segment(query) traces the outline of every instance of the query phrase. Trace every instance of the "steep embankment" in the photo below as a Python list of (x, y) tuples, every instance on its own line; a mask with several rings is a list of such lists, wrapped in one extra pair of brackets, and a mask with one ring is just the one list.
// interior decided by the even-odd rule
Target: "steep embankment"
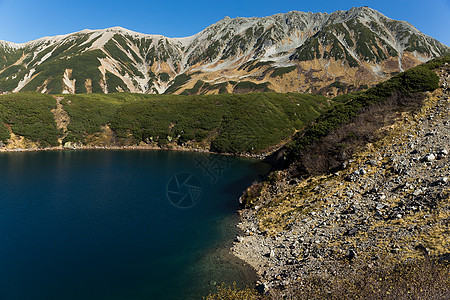
[[(321, 96), (294, 94), (259, 93), (242, 95), (176, 96), (132, 94), (120, 93), (105, 95), (98, 94), (84, 95), (68, 95), (54, 98), (50, 96), (33, 93), (0, 96), (1, 111), (0, 116), (2, 149), (27, 148), (37, 149), (48, 147), (73, 149), (91, 147), (132, 147), (199, 150), (212, 151), (220, 153), (247, 154), (256, 155), (276, 150), (289, 140), (294, 134), (332, 106), (333, 102)], [(18, 135), (26, 142), (19, 145), (13, 141)]]
[[(420, 97), (410, 95), (409, 100), (400, 97), (403, 105), (416, 107), (399, 109), (390, 101), (379, 103), (367, 110), (360, 110), (360, 115), (322, 137), (326, 141), (341, 141), (339, 130), (346, 127), (346, 134), (359, 135), (358, 128), (381, 115), (384, 120), (378, 121), (369, 143), (359, 144), (353, 156), (342, 164), (339, 171), (323, 172), (323, 165), (319, 164), (320, 175), (312, 175), (316, 169), (303, 166), (273, 173), (268, 181), (253, 185), (241, 199), (253, 208), (241, 211), (242, 221), (239, 226), (245, 234), (239, 237), (232, 250), (239, 257), (251, 264), (258, 271), (265, 292), (281, 286), (289, 297), (307, 297), (309, 290), (316, 298), (336, 296), (357, 297), (404, 297), (409, 294), (419, 298), (432, 296), (437, 299), (449, 297), (448, 268), (438, 272), (426, 266), (400, 268), (388, 267), (400, 263), (417, 262), (424, 258), (448, 260), (450, 240), (450, 191), (449, 187), (450, 103), (449, 95), (450, 64), (440, 62), (437, 72), (440, 78), (440, 88), (428, 94), (422, 102)], [(323, 148), (319, 141), (305, 148), (302, 153)], [(318, 166), (307, 160), (302, 161), (310, 166)], [(295, 174), (303, 174), (298, 179)], [(365, 272), (361, 279), (357, 276)]]

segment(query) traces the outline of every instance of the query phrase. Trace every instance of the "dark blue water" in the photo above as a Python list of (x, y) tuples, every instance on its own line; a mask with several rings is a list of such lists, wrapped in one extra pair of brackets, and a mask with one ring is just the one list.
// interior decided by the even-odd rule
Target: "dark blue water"
[(235, 235), (237, 200), (243, 190), (257, 178), (260, 165), (253, 160), (184, 152), (156, 151), (67, 151), (63, 152), (0, 153), (0, 299), (197, 299), (215, 289), (210, 283), (236, 281), (241, 282), (245, 280), (241, 271), (220, 260), (217, 250)]

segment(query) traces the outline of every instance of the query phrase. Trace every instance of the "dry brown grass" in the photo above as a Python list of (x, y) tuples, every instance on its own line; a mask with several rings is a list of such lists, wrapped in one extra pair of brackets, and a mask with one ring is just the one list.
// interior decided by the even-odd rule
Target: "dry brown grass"
[(205, 299), (210, 300), (229, 300), (284, 299), (290, 300), (299, 299), (364, 299), (368, 300), (383, 299), (450, 299), (450, 264), (447, 258), (440, 261), (427, 259), (406, 263), (397, 264), (386, 263), (375, 268), (372, 264), (357, 265), (345, 263), (329, 268), (327, 276), (312, 276), (305, 277), (295, 284), (282, 291), (273, 289), (268, 295), (260, 295), (251, 289), (239, 289), (234, 285), (230, 287), (220, 286), (216, 294), (211, 294)]
[[(388, 264), (382, 265), (378, 267), (369, 267), (370, 265), (364, 265), (356, 266), (349, 264), (344, 264), (331, 271), (334, 275), (327, 278), (323, 277), (312, 276), (304, 279), (294, 286), (284, 293), (286, 293), (285, 299), (365, 299), (369, 300), (374, 299), (450, 299), (450, 267), (448, 262), (440, 262), (425, 259), (420, 261), (406, 263)], [(273, 299), (279, 299), (282, 294), (278, 291), (273, 293)]]

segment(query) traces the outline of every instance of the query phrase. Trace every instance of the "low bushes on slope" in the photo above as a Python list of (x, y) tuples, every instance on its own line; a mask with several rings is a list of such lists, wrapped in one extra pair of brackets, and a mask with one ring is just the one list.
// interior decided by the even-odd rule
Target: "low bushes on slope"
[[(367, 136), (373, 134), (383, 123), (370, 124), (376, 117), (391, 112), (412, 109), (419, 106), (423, 98), (418, 93), (435, 90), (438, 86), (439, 82), (438, 76), (431, 70), (430, 65), (425, 64), (411, 69), (375, 86), (365, 92), (336, 97), (334, 102), (339, 104), (332, 110), (326, 112), (304, 131), (296, 135), (288, 150), (288, 157), (291, 162), (298, 161), (305, 162), (305, 156), (308, 160), (308, 153), (316, 153), (324, 150), (322, 146), (329, 145), (346, 147), (342, 144), (343, 140), (336, 139), (332, 141), (320, 142), (324, 138), (338, 132), (345, 139), (344, 143), (349, 143), (353, 145), (358, 145), (358, 141), (353, 138), (363, 138), (367, 143)], [(369, 126), (357, 136), (350, 130), (356, 126), (348, 126), (346, 133), (345, 126), (356, 121), (362, 127)], [(327, 150), (335, 158), (345, 152), (335, 147)], [(317, 170), (319, 173), (336, 166), (336, 161), (333, 165), (323, 166)], [(328, 160), (327, 156), (320, 159)], [(347, 158), (342, 156), (341, 161)], [(309, 160), (317, 160), (316, 157)]]
[(129, 103), (120, 107), (111, 123), (111, 128), (116, 132), (118, 139), (126, 139), (132, 136), (135, 143), (142, 141), (155, 141), (162, 145), (175, 140), (179, 145), (189, 141), (210, 143), (212, 150), (219, 152), (237, 153), (250, 152), (259, 152), (277, 144), (292, 135), (295, 131), (314, 119), (329, 106), (327, 99), (319, 96), (291, 94), (259, 93), (261, 94), (232, 95), (234, 94), (199, 96), (146, 96), (140, 101)]
[(20, 94), (0, 95), (0, 140), (5, 141), (9, 138), (9, 132), (3, 124), (10, 125), (13, 133), (24, 137), (32, 141), (38, 142), (42, 146), (52, 146), (57, 145), (57, 140), (60, 133), (56, 126), (51, 110), (56, 107), (56, 100), (51, 96), (34, 93), (22, 93)]
[[(96, 94), (64, 95), (61, 104), (70, 117), (67, 134), (63, 142), (78, 142), (95, 145), (97, 138), (111, 136), (113, 131), (117, 137), (109, 139), (113, 144), (115, 139), (119, 145), (135, 145), (143, 142), (164, 146), (168, 144), (210, 148), (214, 151), (233, 153), (257, 153), (268, 149), (291, 137), (298, 130), (302, 128), (331, 106), (331, 102), (322, 96), (267, 93), (235, 95), (231, 94), (198, 96), (158, 95), (117, 93), (113, 94)], [(6, 141), (9, 137), (9, 130), (5, 125), (11, 126), (13, 132), (35, 142), (39, 142), (41, 146), (49, 146), (58, 145), (57, 140), (63, 134), (58, 130), (51, 110), (56, 107), (56, 100), (50, 96), (34, 92), (0, 96), (0, 141)], [(110, 126), (112, 132), (107, 129), (106, 125)]]
[(0, 141), (4, 143), (5, 142), (10, 138), (10, 134), (8, 129), (4, 124), (0, 124)]
[[(101, 127), (110, 123), (119, 106), (128, 100), (126, 100), (113, 96), (105, 96), (101, 94), (85, 94), (81, 95), (68, 95), (64, 97), (62, 103), (71, 120), (68, 126), (68, 135), (65, 139), (65, 141), (76, 142), (85, 142), (86, 135), (91, 135), (101, 131)], [(130, 98), (130, 102), (132, 97), (127, 97), (126, 99)]]

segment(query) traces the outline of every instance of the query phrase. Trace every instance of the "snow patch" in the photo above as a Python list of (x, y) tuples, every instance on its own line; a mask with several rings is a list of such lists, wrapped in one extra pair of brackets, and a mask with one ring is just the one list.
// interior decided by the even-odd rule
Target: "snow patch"
[(115, 32), (111, 31), (107, 32), (105, 32), (101, 33), (101, 37), (95, 41), (92, 45), (88, 50), (99, 49), (103, 47), (115, 34)]
[[(111, 58), (107, 57), (108, 58), (99, 58), (101, 65), (99, 68), (100, 72), (101, 71), (105, 78), (106, 71), (107, 71), (120, 78), (127, 87), (132, 93), (142, 92), (144, 92), (135, 87), (135, 86), (132, 79), (127, 72), (125, 75), (121, 75), (119, 71), (120, 69), (120, 63), (115, 60)], [(105, 84), (106, 86), (106, 82), (105, 80)]]
[(384, 73), (382, 71), (382, 67), (380, 65), (376, 64), (377, 65), (371, 65), (370, 67), (373, 73), (377, 74), (379, 76), (384, 76)]
[(25, 75), (23, 79), (19, 82), (17, 87), (13, 90), (13, 94), (14, 93), (18, 92), (30, 82), (34, 73), (35, 73), (36, 69), (32, 68), (29, 73)]
[(65, 94), (75, 94), (75, 85), (76, 79), (71, 79), (73, 70), (71, 69), (65, 69), (64, 75), (63, 78), (64, 88), (62, 93)]
[(52, 56), (54, 50), (50, 52), (43, 56), (41, 59), (36, 65), (40, 65), (41, 64), (45, 61)]

